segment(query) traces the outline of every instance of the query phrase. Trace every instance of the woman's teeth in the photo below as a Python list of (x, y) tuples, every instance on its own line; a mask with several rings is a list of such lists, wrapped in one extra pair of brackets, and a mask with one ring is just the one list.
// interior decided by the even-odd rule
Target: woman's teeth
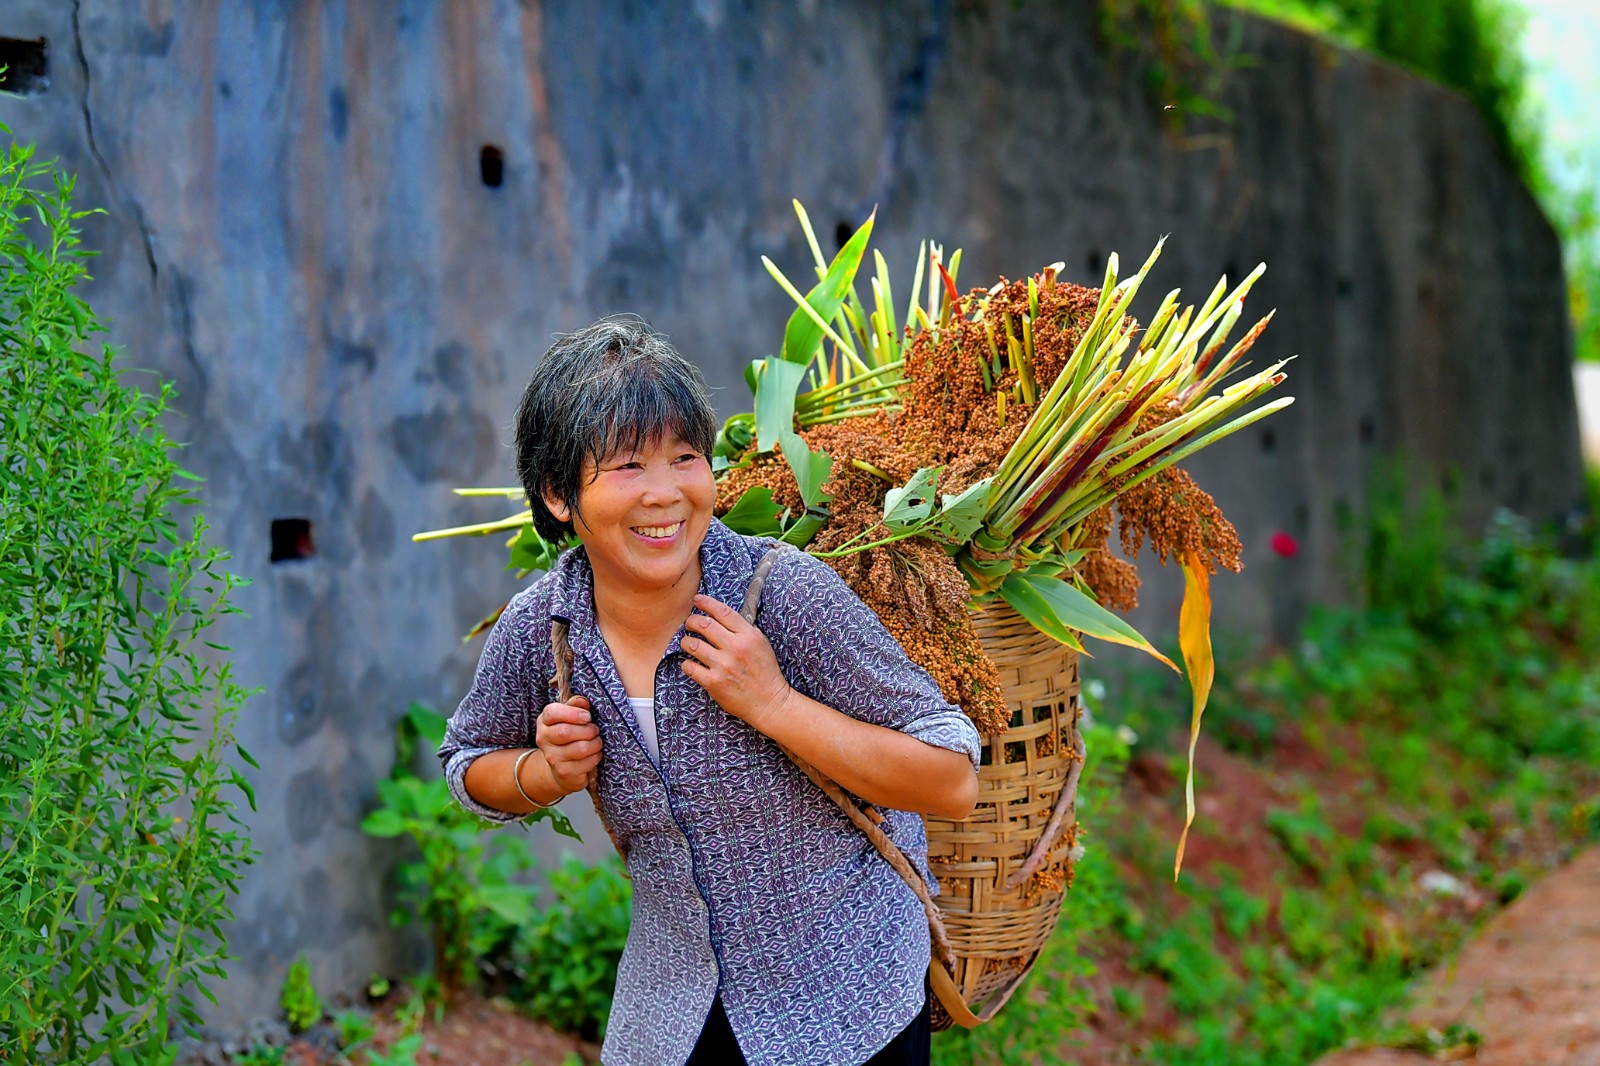
[(666, 526), (651, 526), (631, 527), (637, 532), (646, 537), (657, 539), (664, 539), (670, 537), (676, 533), (683, 523), (681, 522)]

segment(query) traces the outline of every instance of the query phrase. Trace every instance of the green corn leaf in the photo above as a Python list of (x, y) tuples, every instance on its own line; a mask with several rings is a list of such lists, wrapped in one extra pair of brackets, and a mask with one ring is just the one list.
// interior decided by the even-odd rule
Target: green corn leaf
[(954, 543), (966, 543), (983, 523), (987, 510), (987, 498), (992, 478), (986, 478), (974, 483), (960, 493), (942, 495), (938, 519), (940, 535)]
[(780, 536), (783, 531), (781, 519), (783, 508), (775, 502), (771, 489), (764, 486), (753, 486), (745, 492), (728, 512), (720, 519), (731, 530), (749, 536)]
[(936, 482), (944, 467), (924, 467), (915, 472), (905, 485), (890, 489), (885, 495), (884, 524), (896, 532), (903, 532), (924, 522), (933, 514)]
[(1051, 604), (1023, 574), (1010, 573), (1000, 585), (1000, 594), (1007, 603), (1042, 633), (1080, 652), (1084, 650), (1075, 633), (1056, 614)]
[(558, 544), (546, 541), (530, 522), (522, 528), (511, 545), (507, 569), (522, 571), (550, 569), (563, 550), (570, 545), (566, 543)]
[(812, 450), (799, 435), (791, 430), (783, 435), (781, 442), (784, 457), (795, 476), (803, 502), (808, 510), (819, 509), (831, 499), (831, 495), (822, 491), (822, 486), (831, 474), (833, 460), (831, 456), (819, 450)]
[(806, 368), (798, 364), (786, 362), (776, 357), (769, 357), (758, 364), (755, 409), (756, 447), (763, 452), (771, 451), (785, 433), (792, 432), (797, 389), (801, 382)]
[(781, 358), (790, 363), (809, 364), (824, 336), (824, 328), (816, 319), (826, 322), (834, 318), (853, 285), (874, 225), (875, 210), (834, 258), (825, 276), (806, 294), (805, 301), (814, 312), (814, 316), (799, 307), (791, 316), (785, 330)]
[(1008, 585), (1014, 581), (1028, 586), (1031, 591), (1047, 604), (1054, 618), (1072, 630), (1087, 636), (1138, 649), (1161, 661), (1176, 672), (1180, 672), (1176, 664), (1158, 651), (1133, 627), (1066, 581), (1053, 577), (1014, 574), (1006, 580)]
[(754, 415), (748, 412), (740, 412), (728, 418), (716, 437), (713, 449), (713, 459), (720, 458), (726, 461), (739, 457), (748, 449), (754, 438)]
[(825, 275), (826, 264), (808, 214), (799, 199), (792, 199), (792, 205), (798, 217), (801, 227), (813, 256), (819, 278)]
[(808, 509), (820, 508), (830, 497), (820, 488), (831, 473), (832, 458), (823, 452), (812, 450), (793, 428), (796, 389), (802, 380), (806, 369), (804, 365), (770, 357), (763, 361), (759, 374), (755, 402), (756, 439), (759, 451), (770, 451), (774, 445), (781, 445), (784, 456), (797, 480), (803, 501)]
[(804, 548), (822, 527), (829, 517), (825, 512), (812, 512), (808, 511), (793, 520), (786, 528), (780, 539), (797, 547)]

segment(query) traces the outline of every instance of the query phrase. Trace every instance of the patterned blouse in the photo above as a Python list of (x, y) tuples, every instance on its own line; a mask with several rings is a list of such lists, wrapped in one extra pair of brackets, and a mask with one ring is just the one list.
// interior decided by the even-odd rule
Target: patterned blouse
[[(589, 697), (604, 746), (597, 784), (604, 815), (625, 858), (633, 886), (632, 921), (602, 1052), (603, 1063), (659, 1066), (684, 1063), (718, 994), (744, 1055), (753, 1064), (861, 1063), (892, 1039), (921, 1010), (930, 951), (926, 920), (918, 900), (867, 840), (767, 737), (721, 709), (681, 669), (681, 627), (654, 674), (659, 767), (647, 756), (621, 680), (597, 625), (592, 598), (592, 570), (579, 548), (513, 599), (487, 639), (473, 685), (453, 717), (439, 753), (452, 792), (465, 807), (486, 818), (506, 822), (514, 816), (480, 806), (465, 793), (466, 766), (485, 752), (533, 744), (536, 715), (555, 698), (551, 619), (570, 622), (574, 692)], [(797, 691), (847, 714), (980, 759), (977, 730), (828, 566), (803, 552), (786, 552), (768, 576), (757, 619), (787, 680)], [(768, 541), (739, 535), (713, 519), (701, 549), (701, 591), (738, 609)], [(884, 828), (928, 878), (925, 831), (917, 814), (883, 809)]]

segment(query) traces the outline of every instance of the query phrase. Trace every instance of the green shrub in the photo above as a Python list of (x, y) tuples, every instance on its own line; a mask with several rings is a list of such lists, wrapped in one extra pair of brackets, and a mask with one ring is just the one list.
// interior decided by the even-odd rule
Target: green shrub
[(375, 1037), (375, 1024), (371, 1015), (364, 1011), (353, 1009), (346, 1009), (335, 1015), (333, 1019), (338, 1038), (340, 1052), (346, 1056), (367, 1048)]
[(280, 1004), (291, 1032), (300, 1033), (309, 1029), (322, 1019), (323, 1007), (312, 980), (308, 962), (302, 954), (290, 965), (280, 996)]
[(428, 929), (434, 952), (435, 973), (447, 998), (473, 979), (475, 963), (481, 959), (492, 961), (505, 953), (516, 930), (533, 919), (537, 891), (520, 877), (534, 864), (525, 847), (491, 847), (492, 837), (484, 831), (495, 827), (457, 805), (442, 778), (421, 779), (410, 768), (420, 741), (436, 747), (442, 740), (446, 719), (430, 710), (414, 703), (403, 720), (397, 737), (397, 759), (390, 778), (379, 783), (380, 806), (362, 821), (362, 830), (379, 838), (407, 837), (415, 844), (421, 859), (399, 863), (397, 870), (402, 905), (390, 916), (396, 926), (419, 920)]
[[(1506, 0), (1220, 0), (1224, 4), (1290, 23), (1308, 32), (1326, 35), (1404, 66), (1418, 74), (1461, 92), (1477, 106), (1493, 138), (1513, 165), (1536, 187), (1544, 181), (1537, 154), (1537, 138), (1528, 113), (1528, 68), (1521, 51), (1522, 10)], [(1191, 7), (1195, 0), (1141, 0), (1148, 5)]]
[(556, 899), (551, 905), (538, 911), (517, 935), (514, 957), (517, 973), (513, 995), (530, 1013), (561, 1029), (599, 1040), (604, 1036), (615, 985), (617, 969), (628, 934), (631, 912), (631, 885), (624, 875), (620, 861), (613, 855), (591, 866), (568, 854), (549, 880)]
[(235, 1066), (283, 1066), (286, 1060), (286, 1049), (266, 1044), (257, 1044), (246, 1051), (238, 1055), (234, 1059)]
[(251, 849), (230, 804), (250, 789), (231, 761), (236, 714), (246, 696), (207, 630), (232, 608), (228, 594), (242, 582), (224, 570), (225, 553), (207, 545), (205, 521), (160, 422), (173, 391), (165, 382), (151, 395), (134, 387), (111, 347), (92, 341), (104, 329), (75, 291), (86, 274), (68, 176), (34, 160), (33, 148), (12, 141), (0, 162), (0, 732), (6, 737), (0, 764), (0, 1060), (24, 1062), (170, 1061), (169, 1020), (198, 1024), (193, 992), (223, 973), (223, 927)]
[(367, 1066), (417, 1066), (416, 1057), (424, 1042), (424, 1037), (420, 1034), (411, 1034), (400, 1038), (385, 1051), (375, 1049), (367, 1051)]

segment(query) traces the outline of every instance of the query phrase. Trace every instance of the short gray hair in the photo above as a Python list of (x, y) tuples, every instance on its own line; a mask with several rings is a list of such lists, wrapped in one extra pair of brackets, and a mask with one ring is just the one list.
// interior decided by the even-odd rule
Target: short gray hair
[(530, 500), (535, 528), (545, 539), (558, 543), (572, 533), (572, 523), (558, 521), (542, 500), (545, 494), (558, 498), (576, 515), (585, 462), (597, 463), (614, 453), (654, 442), (670, 430), (709, 458), (716, 439), (716, 420), (702, 373), (638, 316), (618, 314), (558, 338), (536, 366), (517, 409), (515, 436), (516, 469)]

